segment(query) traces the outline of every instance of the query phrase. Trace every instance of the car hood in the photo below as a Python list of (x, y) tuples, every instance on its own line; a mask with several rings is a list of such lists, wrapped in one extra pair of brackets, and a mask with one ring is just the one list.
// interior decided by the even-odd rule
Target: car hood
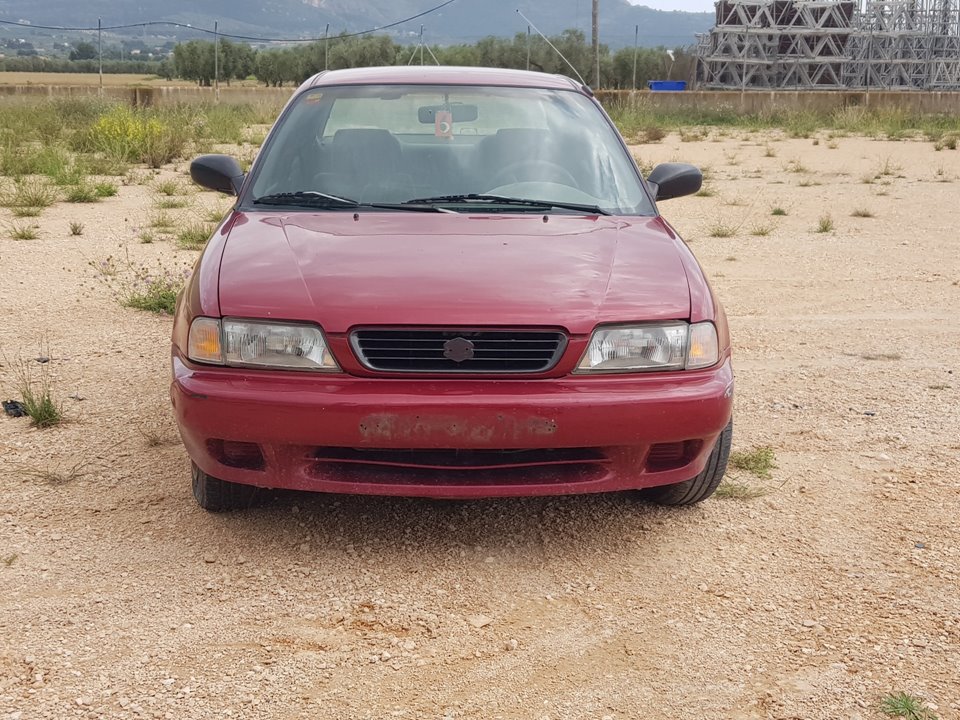
[(220, 309), (224, 316), (316, 321), (329, 333), (342, 333), (361, 325), (493, 326), (562, 326), (574, 334), (587, 334), (599, 323), (689, 318), (690, 294), (675, 234), (660, 218), (591, 217), (531, 214), (487, 215), (400, 212), (376, 213), (236, 213), (222, 228), (228, 235), (221, 261), (219, 288)]

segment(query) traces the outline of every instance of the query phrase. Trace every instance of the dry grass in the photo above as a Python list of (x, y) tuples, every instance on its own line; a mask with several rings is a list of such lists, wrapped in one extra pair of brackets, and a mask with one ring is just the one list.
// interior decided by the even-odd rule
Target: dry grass
[[(63, 86), (86, 87), (94, 88), (98, 86), (99, 80), (98, 73), (58, 73), (36, 72), (1, 72), (0, 77), (0, 85), (18, 85)], [(134, 74), (105, 74), (103, 76), (104, 86), (118, 87), (131, 86), (170, 87), (195, 87), (197, 83), (184, 80), (167, 81), (154, 75)], [(244, 85), (244, 82), (232, 82), (233, 85)], [(252, 88), (257, 86), (253, 84), (245, 83)]]
[(723, 499), (748, 500), (753, 499), (767, 495), (770, 491), (766, 488), (760, 487), (737, 481), (724, 479), (715, 492), (715, 497)]
[(90, 463), (84, 458), (71, 465), (59, 464), (55, 466), (39, 467), (21, 466), (19, 469), (22, 474), (50, 485), (59, 486), (68, 484), (89, 474), (90, 470)]

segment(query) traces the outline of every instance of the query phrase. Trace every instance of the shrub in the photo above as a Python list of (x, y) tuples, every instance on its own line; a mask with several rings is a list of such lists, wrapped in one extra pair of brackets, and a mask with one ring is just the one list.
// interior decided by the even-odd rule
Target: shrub
[(48, 428), (59, 424), (63, 421), (62, 404), (53, 399), (52, 384), (46, 364), (41, 365), (39, 379), (34, 379), (31, 367), (27, 362), (20, 360), (15, 370), (17, 388), (22, 400), (23, 407), (33, 426), (40, 428)]
[(126, 307), (162, 314), (172, 314), (175, 309), (177, 295), (183, 287), (186, 279), (189, 275), (189, 271), (179, 273), (161, 268), (153, 271), (145, 267), (134, 270), (133, 282), (127, 287), (121, 301)]
[(100, 152), (111, 158), (129, 162), (142, 162), (151, 167), (158, 167), (182, 155), (187, 139), (187, 128), (164, 122), (158, 118), (147, 115), (145, 111), (136, 111), (118, 104), (102, 115), (78, 140), (78, 149), (87, 152)]
[(69, 154), (62, 148), (57, 146), (15, 145), (10, 144), (0, 148), (0, 174), (17, 177), (28, 175), (45, 175), (51, 177), (55, 177), (66, 170), (70, 164)]
[(177, 242), (182, 248), (195, 250), (203, 247), (210, 237), (212, 230), (206, 223), (194, 223), (183, 228), (177, 235)]
[(91, 203), (99, 201), (100, 198), (93, 187), (85, 184), (81, 184), (73, 187), (68, 190), (65, 196), (66, 202), (77, 203)]
[(29, 225), (20, 225), (14, 224), (9, 227), (10, 238), (17, 240), (32, 240), (37, 238), (38, 234), (35, 226)]
[(0, 205), (13, 208), (45, 208), (53, 205), (57, 198), (57, 192), (54, 188), (42, 181), (20, 179), (14, 183), (13, 192), (6, 191), (0, 194)]
[(94, 185), (93, 189), (95, 194), (99, 198), (111, 197), (116, 196), (118, 192), (118, 188), (115, 184), (107, 182), (102, 182)]

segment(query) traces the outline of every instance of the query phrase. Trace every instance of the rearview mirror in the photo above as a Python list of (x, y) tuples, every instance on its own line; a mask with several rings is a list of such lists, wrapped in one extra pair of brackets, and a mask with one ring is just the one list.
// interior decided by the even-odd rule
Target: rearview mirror
[(475, 122), (478, 118), (478, 106), (459, 103), (455, 103), (449, 105), (423, 106), (418, 109), (419, 122), (422, 124), (435, 124), (436, 120), (436, 116), (438, 112), (449, 112), (452, 116), (452, 122), (456, 123), (467, 122)]
[(236, 196), (241, 189), (245, 176), (237, 160), (227, 155), (212, 154), (198, 157), (190, 164), (190, 174), (193, 181), (204, 188)]
[(663, 163), (655, 167), (647, 179), (656, 200), (665, 200), (694, 194), (699, 191), (702, 185), (703, 177), (701, 171), (693, 165), (682, 163)]

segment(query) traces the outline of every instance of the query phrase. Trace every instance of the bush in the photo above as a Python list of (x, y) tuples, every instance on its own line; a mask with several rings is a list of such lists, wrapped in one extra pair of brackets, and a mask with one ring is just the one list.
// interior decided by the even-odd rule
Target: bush
[(189, 275), (189, 270), (179, 273), (159, 267), (155, 270), (143, 267), (134, 270), (133, 282), (126, 288), (122, 301), (125, 306), (161, 314), (173, 314), (175, 308), (177, 295), (183, 287), (186, 279)]
[(142, 111), (136, 111), (118, 104), (99, 117), (87, 131), (80, 136), (76, 144), (78, 150), (85, 152), (99, 152), (115, 160), (130, 162), (142, 162), (153, 168), (159, 167), (182, 155), (187, 141), (187, 129), (161, 120)]

